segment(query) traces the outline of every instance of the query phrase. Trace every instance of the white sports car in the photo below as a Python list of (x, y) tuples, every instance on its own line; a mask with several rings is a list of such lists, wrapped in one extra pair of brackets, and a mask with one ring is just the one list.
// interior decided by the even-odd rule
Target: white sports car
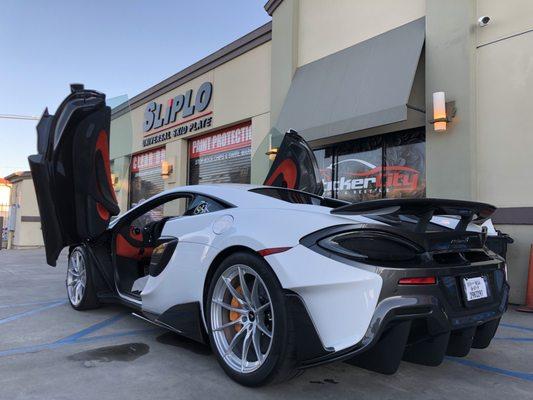
[[(76, 310), (90, 309), (109, 302), (118, 302), (134, 309), (135, 315), (200, 342), (209, 343), (225, 373), (241, 384), (254, 386), (288, 378), (301, 369), (340, 359), (382, 373), (395, 373), (402, 359), (427, 365), (438, 365), (446, 354), (464, 357), (471, 349), (488, 347), (507, 304), (508, 290), (504, 260), (485, 247), (486, 232), (470, 222), (488, 218), (495, 208), (483, 203), (428, 199), (388, 199), (353, 204), (321, 197), (322, 184), (312, 151), (295, 132), (287, 132), (264, 186), (246, 185), (207, 185), (187, 186), (165, 191), (110, 221), (119, 211), (110, 178), (108, 147), (109, 143), (110, 110), (103, 94), (76, 85), (53, 117), (45, 112), (38, 126), (38, 153), (29, 159), (38, 198), (48, 263), (54, 266), (62, 248), (70, 246), (66, 284), (69, 301)], [(442, 216), (456, 222), (450, 227), (442, 226)]]

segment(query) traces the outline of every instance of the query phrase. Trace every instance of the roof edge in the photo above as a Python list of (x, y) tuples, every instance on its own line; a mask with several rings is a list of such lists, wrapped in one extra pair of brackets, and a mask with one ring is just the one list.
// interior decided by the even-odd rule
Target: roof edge
[(271, 17), (274, 12), (279, 6), (284, 1), (282, 0), (268, 0), (264, 7), (265, 10)]
[(12, 183), (14, 183), (21, 180), (27, 179), (31, 179), (33, 177), (32, 176), (30, 171), (18, 171), (5, 176), (5, 178), (4, 179)]
[(159, 83), (135, 96), (130, 100), (119, 105), (112, 110), (112, 119), (117, 118), (131, 110), (171, 90), (176, 88), (209, 71), (263, 44), (271, 40), (271, 21), (265, 24), (225, 46)]

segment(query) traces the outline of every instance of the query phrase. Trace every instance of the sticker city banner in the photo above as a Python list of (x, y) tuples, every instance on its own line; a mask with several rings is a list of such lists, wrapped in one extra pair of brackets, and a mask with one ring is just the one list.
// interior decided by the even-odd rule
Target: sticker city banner
[(383, 198), (412, 197), (424, 197), (426, 185), (425, 180), (425, 142), (419, 142), (388, 146), (381, 146), (363, 151), (348, 152), (338, 148), (332, 148), (327, 151), (321, 150), (315, 152), (320, 168), (324, 185), (325, 195), (349, 201), (359, 201)]

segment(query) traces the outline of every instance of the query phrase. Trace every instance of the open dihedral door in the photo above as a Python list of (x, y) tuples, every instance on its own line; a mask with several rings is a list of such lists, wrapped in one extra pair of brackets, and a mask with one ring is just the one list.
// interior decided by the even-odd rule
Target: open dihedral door
[(90, 90), (85, 90), (82, 85), (71, 85), (71, 94), (61, 103), (55, 115), (49, 115), (46, 109), (37, 126), (37, 154), (28, 157), (37, 197), (48, 264), (54, 266), (61, 250), (66, 246), (81, 243), (94, 238), (103, 233), (107, 227), (111, 217), (120, 213), (111, 180), (109, 153), (110, 108), (106, 106), (104, 94)]
[(324, 189), (317, 161), (312, 150), (304, 139), (293, 130), (289, 130), (284, 136), (273, 163), (269, 171), (263, 185), (281, 187), (299, 190), (318, 195), (323, 195)]

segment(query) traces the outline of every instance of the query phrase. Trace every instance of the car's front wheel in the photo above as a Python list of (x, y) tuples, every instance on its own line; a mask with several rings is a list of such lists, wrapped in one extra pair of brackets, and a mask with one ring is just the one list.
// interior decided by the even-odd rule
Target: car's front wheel
[(94, 267), (87, 251), (81, 246), (77, 246), (71, 251), (68, 260), (66, 283), (67, 293), (69, 301), (72, 307), (77, 310), (85, 310), (99, 307), (99, 303), (92, 279), (92, 269)]
[(280, 381), (291, 377), (294, 373), (295, 355), (294, 330), (290, 319), (284, 294), (276, 277), (265, 260), (257, 255), (243, 252), (232, 254), (218, 266), (211, 281), (206, 302), (206, 318), (208, 322), (210, 342), (220, 364), (227, 374), (238, 383), (248, 386), (258, 386), (274, 381)]

